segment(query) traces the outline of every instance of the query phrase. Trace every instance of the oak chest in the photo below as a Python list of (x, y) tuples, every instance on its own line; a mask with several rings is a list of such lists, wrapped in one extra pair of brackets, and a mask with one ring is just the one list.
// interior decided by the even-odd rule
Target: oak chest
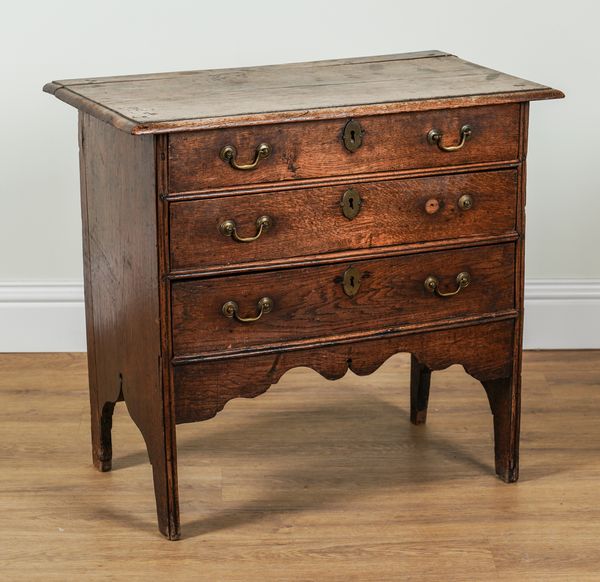
[(261, 67), (49, 82), (43, 89), (80, 110), (79, 130), (88, 354), (94, 464), (104, 472), (111, 468), (111, 417), (116, 401), (123, 400), (145, 439), (153, 469), (159, 528), (170, 540), (180, 536), (176, 463), (175, 424), (210, 419), (232, 398), (258, 396), (292, 367), (309, 366), (331, 380), (343, 376), (349, 368), (361, 376), (375, 371), (391, 354), (411, 352), (411, 422), (425, 423), (431, 371), (458, 364), (484, 385), (494, 417), (496, 473), (506, 482), (517, 480), (523, 301), (523, 250), (528, 101), (563, 97), (562, 92), (469, 63), (443, 52), (430, 52)]

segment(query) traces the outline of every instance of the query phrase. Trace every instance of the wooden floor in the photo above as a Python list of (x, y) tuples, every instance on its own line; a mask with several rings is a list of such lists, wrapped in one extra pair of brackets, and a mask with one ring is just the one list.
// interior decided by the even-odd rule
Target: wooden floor
[(0, 579), (60, 581), (115, 580), (275, 581), (296, 580), (337, 581), (575, 581), (600, 581), (600, 352), (528, 352), (525, 357), (520, 483), (507, 485), (494, 478), (490, 414), (482, 387), (457, 367), (433, 375), (428, 426), (412, 427), (408, 420), (408, 358), (404, 353), (391, 359), (374, 374), (364, 379), (350, 374), (340, 381), (330, 383), (308, 369), (294, 369), (265, 395), (253, 400), (237, 399), (212, 421), (178, 427), (179, 463), (183, 540), (169, 543), (157, 533), (150, 468), (141, 437), (121, 402), (114, 417), (114, 472), (102, 474), (92, 469), (89, 447), (89, 421), (85, 357), (80, 354), (0, 355)]

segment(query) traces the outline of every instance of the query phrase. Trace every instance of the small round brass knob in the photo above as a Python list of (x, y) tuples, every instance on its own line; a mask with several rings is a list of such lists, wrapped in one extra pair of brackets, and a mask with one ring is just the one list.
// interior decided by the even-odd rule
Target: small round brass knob
[(473, 199), (471, 195), (465, 194), (460, 197), (458, 201), (458, 205), (461, 210), (465, 211), (470, 210), (473, 206)]

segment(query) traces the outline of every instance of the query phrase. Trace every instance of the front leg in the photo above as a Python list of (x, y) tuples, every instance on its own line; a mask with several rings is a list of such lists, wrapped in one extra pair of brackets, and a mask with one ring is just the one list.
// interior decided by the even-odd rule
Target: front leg
[[(168, 406), (164, 403), (161, 384), (144, 383), (139, 381), (140, 374), (132, 374), (130, 383), (127, 376), (123, 376), (123, 394), (131, 417), (139, 429), (144, 439), (152, 469), (159, 531), (170, 540), (176, 540), (180, 538), (179, 502), (177, 480), (177, 455), (175, 426)], [(159, 378), (158, 372), (153, 378)]]
[(518, 478), (521, 371), (521, 320), (494, 323), (435, 333), (411, 350), (413, 356), (411, 362), (411, 421), (423, 424), (426, 414), (431, 370), (441, 370), (460, 363), (469, 375), (481, 382), (486, 392), (493, 416), (495, 444), (495, 466), (497, 475), (506, 482), (515, 482)]
[(498, 476), (504, 481), (508, 483), (517, 481), (519, 474), (519, 443), (520, 421), (520, 386), (521, 380), (520, 373), (516, 373), (509, 377), (488, 381), (481, 381), (487, 394), (493, 416), (495, 447), (495, 469)]

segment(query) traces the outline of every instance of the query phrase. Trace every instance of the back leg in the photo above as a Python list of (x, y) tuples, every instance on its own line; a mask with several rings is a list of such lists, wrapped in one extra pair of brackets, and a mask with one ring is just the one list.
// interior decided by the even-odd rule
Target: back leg
[(425, 424), (427, 415), (430, 386), (431, 370), (419, 362), (411, 353), (410, 401), (411, 407), (410, 419), (412, 423), (416, 425)]
[(112, 441), (111, 437), (112, 423), (112, 419), (115, 403), (110, 402), (106, 402), (100, 412), (99, 419), (92, 421), (92, 450), (93, 462), (97, 469), (103, 472), (111, 471), (112, 466)]

